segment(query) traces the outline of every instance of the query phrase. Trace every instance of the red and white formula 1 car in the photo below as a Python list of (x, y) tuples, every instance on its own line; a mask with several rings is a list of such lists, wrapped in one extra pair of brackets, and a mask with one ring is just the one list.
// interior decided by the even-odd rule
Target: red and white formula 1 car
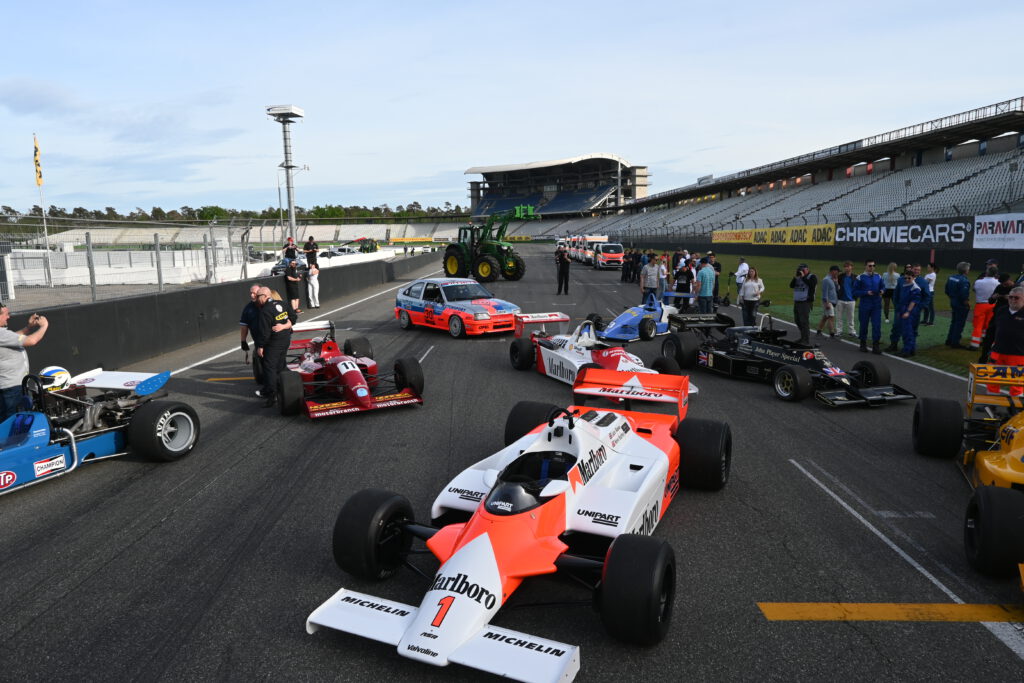
[[(395, 645), (400, 655), (441, 667), (453, 662), (522, 681), (570, 681), (579, 669), (579, 647), (490, 625), (495, 614), (526, 578), (566, 571), (592, 586), (604, 626), (615, 639), (648, 646), (663, 640), (669, 628), (675, 599), (675, 557), (670, 545), (651, 536), (682, 484), (709, 490), (720, 490), (727, 483), (731, 459), (731, 432), (727, 423), (686, 418), (688, 377), (588, 369), (581, 372), (573, 389), (576, 396), (611, 397), (614, 403), (564, 409), (548, 404), (522, 401), (512, 409), (505, 426), (505, 448), (466, 469), (446, 486), (431, 507), (433, 525), (416, 524), (409, 501), (401, 495), (376, 489), (357, 492), (342, 507), (334, 527), (333, 550), (337, 565), (359, 579), (378, 580), (392, 576), (405, 560), (414, 539), (421, 539), (441, 563), (418, 607), (341, 588), (306, 619), (308, 633), (325, 626)], [(637, 400), (670, 408), (668, 414), (631, 410)]]
[[(681, 371), (676, 360), (665, 356), (656, 357), (650, 368), (644, 366), (643, 361), (620, 346), (608, 344), (597, 339), (595, 324), (592, 320), (583, 320), (571, 334), (549, 335), (544, 325), (548, 323), (567, 323), (571, 318), (562, 312), (515, 315), (515, 337), (511, 344), (509, 353), (512, 366), (519, 370), (527, 370), (535, 364), (538, 372), (569, 384), (574, 382), (579, 371), (585, 368), (599, 368), (624, 372), (679, 375)], [(541, 329), (532, 331), (528, 337), (523, 336), (526, 325), (541, 324)], [(696, 393), (697, 389), (694, 385), (689, 392)]]
[(421, 366), (415, 358), (401, 358), (396, 360), (393, 373), (379, 373), (370, 341), (363, 337), (349, 338), (339, 350), (335, 337), (335, 327), (331, 321), (299, 323), (294, 326), (286, 370), (279, 375), (276, 395), (281, 415), (293, 415), (305, 410), (310, 419), (422, 403), (424, 380)]

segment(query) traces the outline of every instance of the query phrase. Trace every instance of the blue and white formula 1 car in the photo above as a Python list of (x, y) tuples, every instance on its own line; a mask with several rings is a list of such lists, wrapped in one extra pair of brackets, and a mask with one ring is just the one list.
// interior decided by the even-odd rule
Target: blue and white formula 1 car
[(32, 404), (31, 409), (19, 412), (0, 423), (0, 495), (69, 473), (82, 464), (124, 454), (129, 451), (160, 461), (173, 461), (185, 456), (195, 447), (200, 431), (200, 422), (194, 409), (184, 403), (153, 400), (168, 395), (164, 386), (171, 375), (167, 371), (159, 374), (94, 370), (72, 377), (62, 368), (50, 368), (40, 376), (28, 375), (23, 382), (23, 391)]
[(606, 324), (599, 315), (592, 313), (586, 317), (595, 323), (597, 338), (602, 341), (624, 343), (632, 342), (640, 340), (647, 341), (659, 335), (667, 334), (670, 330), (668, 316), (679, 313), (679, 308), (671, 303), (672, 299), (693, 298), (692, 294), (667, 291), (663, 294), (660, 302), (653, 293), (648, 295), (644, 305), (630, 307)]
[[(458, 474), (433, 502), (430, 526), (415, 523), (411, 504), (404, 496), (378, 489), (363, 490), (350, 497), (339, 512), (333, 534), (333, 554), (339, 567), (361, 580), (380, 580), (392, 576), (412, 552), (413, 539), (421, 539), (440, 563), (418, 607), (342, 588), (307, 617), (307, 632), (329, 627), (393, 645), (400, 655), (439, 667), (455, 663), (522, 681), (551, 682), (572, 680), (579, 669), (579, 647), (493, 625), (491, 619), (524, 582), (538, 576), (566, 572), (594, 591), (599, 614), (611, 637), (647, 647), (663, 640), (669, 632), (676, 588), (676, 560), (670, 544), (651, 535), (682, 486), (718, 491), (728, 482), (732, 439), (729, 424), (687, 418), (688, 377), (657, 374), (637, 374), (589, 368), (579, 373), (572, 392), (594, 403), (567, 407), (530, 402), (516, 404), (505, 423), (504, 448)], [(633, 408), (640, 403), (662, 408), (662, 413)]]

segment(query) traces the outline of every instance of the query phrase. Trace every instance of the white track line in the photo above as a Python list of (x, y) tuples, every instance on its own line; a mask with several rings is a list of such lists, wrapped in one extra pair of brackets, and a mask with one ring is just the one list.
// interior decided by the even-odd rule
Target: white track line
[[(399, 285), (364, 298), (354, 302), (317, 315), (317, 316), (307, 321), (310, 322), (329, 316), (334, 313), (348, 308), (393, 291), (407, 285), (409, 283), (403, 283)], [(239, 349), (237, 346), (225, 351), (214, 355), (187, 366), (171, 372), (172, 376), (186, 371), (220, 358)], [(432, 271), (428, 276), (437, 273), (442, 271)]]
[[(954, 602), (958, 604), (964, 604), (963, 600), (944, 584), (858, 512), (795, 460), (789, 459), (790, 463), (832, 498), (844, 509), (862, 524), (905, 561), (931, 582), (936, 587)], [(1012, 623), (998, 623), (982, 622), (981, 624), (1020, 658), (1024, 661), (1024, 635), (1017, 631)], [(834, 476), (830, 475), (834, 480), (839, 481)]]

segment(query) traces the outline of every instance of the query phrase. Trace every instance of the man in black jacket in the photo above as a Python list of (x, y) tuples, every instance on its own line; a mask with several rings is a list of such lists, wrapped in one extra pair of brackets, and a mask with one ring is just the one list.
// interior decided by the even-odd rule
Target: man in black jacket
[(789, 286), (794, 290), (794, 320), (800, 332), (799, 343), (809, 345), (810, 319), (810, 314), (813, 304), (817, 282), (817, 277), (811, 273), (807, 264), (801, 263), (798, 267), (796, 273)]
[(292, 325), (295, 316), (287, 302), (273, 299), (269, 287), (261, 287), (257, 300), (260, 306), (260, 314), (258, 348), (257, 352), (262, 357), (263, 388), (255, 392), (258, 397), (265, 399), (265, 406), (269, 407), (275, 405), (278, 376), (286, 367), (287, 353), (290, 344)]

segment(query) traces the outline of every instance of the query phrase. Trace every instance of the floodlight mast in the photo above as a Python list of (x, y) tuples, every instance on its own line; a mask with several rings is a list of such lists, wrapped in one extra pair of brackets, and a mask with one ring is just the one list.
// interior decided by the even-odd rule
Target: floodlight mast
[(274, 105), (266, 107), (266, 114), (282, 124), (284, 152), (284, 162), (278, 166), (286, 170), (286, 183), (289, 213), (289, 236), (294, 239), (296, 235), (295, 206), (294, 201), (293, 171), (295, 167), (292, 162), (290, 132), (290, 124), (295, 119), (304, 118), (304, 110), (293, 105)]

